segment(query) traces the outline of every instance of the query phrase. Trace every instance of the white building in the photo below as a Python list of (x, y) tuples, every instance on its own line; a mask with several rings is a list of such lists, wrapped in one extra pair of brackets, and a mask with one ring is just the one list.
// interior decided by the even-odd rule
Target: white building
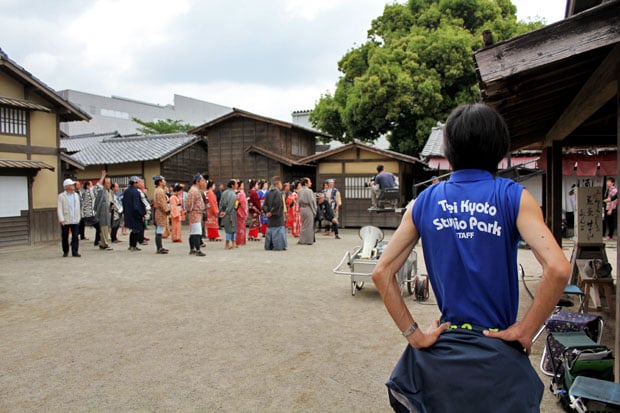
[(64, 98), (90, 115), (92, 119), (88, 122), (81, 122), (61, 123), (61, 131), (69, 136), (91, 133), (106, 133), (116, 131), (122, 135), (126, 135), (138, 133), (139, 124), (132, 121), (133, 117), (148, 122), (170, 119), (197, 126), (231, 112), (232, 108), (196, 99), (175, 94), (172, 105), (159, 105), (116, 96), (108, 97), (72, 90), (63, 90), (58, 93)]
[[(309, 119), (310, 110), (299, 110), (292, 112), (292, 123), (296, 124), (309, 129), (315, 129)], [(382, 136), (370, 145), (379, 149), (386, 150), (390, 148), (390, 145), (385, 136)], [(333, 140), (328, 143), (330, 149), (334, 149), (342, 146), (345, 144), (335, 140)]]

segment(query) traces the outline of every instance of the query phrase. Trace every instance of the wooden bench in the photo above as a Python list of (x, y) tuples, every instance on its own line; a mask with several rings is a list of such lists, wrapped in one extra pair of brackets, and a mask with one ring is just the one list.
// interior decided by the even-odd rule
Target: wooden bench
[(613, 303), (614, 291), (614, 283), (613, 278), (593, 278), (589, 277), (585, 274), (584, 267), (591, 260), (581, 259), (576, 260), (578, 272), (578, 285), (584, 292), (584, 311), (589, 313), (590, 309), (589, 304), (591, 296), (591, 290), (600, 295), (601, 289), (604, 294), (606, 303), (606, 307), (601, 304), (602, 309), (612, 316), (615, 314), (615, 308)]
[(601, 301), (601, 305), (602, 309), (612, 316), (615, 314), (615, 308), (613, 304), (613, 278), (592, 279), (594, 278), (584, 278), (581, 280), (585, 295), (584, 302), (584, 311), (589, 313), (589, 301), (590, 295), (589, 295), (591, 287), (595, 285), (599, 287), (599, 294), (602, 289), (604, 293), (606, 304), (604, 307)]

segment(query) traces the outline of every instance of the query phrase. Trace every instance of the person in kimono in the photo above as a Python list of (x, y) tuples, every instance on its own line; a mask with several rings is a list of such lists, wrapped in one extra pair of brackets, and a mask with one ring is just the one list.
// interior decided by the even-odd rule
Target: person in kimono
[(236, 191), (237, 189), (237, 182), (235, 179), (231, 179), (227, 184), (227, 189), (222, 193), (219, 206), (220, 215), (226, 236), (225, 249), (232, 249), (237, 248), (236, 242), (237, 220), (237, 213), (238, 203)]

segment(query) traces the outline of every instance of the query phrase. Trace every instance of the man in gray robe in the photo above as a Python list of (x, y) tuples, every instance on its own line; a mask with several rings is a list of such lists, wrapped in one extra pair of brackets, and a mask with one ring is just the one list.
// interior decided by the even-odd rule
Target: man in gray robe
[(227, 183), (227, 189), (222, 193), (219, 204), (220, 217), (226, 234), (226, 238), (225, 249), (237, 248), (236, 239), (237, 217), (237, 197), (236, 190), (238, 185), (236, 180), (232, 179)]
[(94, 189), (96, 194), (94, 204), (94, 210), (95, 216), (100, 226), (100, 237), (99, 248), (102, 250), (112, 250), (110, 237), (112, 220), (112, 215), (113, 199), (114, 195), (111, 190), (111, 181), (109, 177), (106, 177), (106, 172), (102, 170), (101, 178)]
[(302, 186), (298, 194), (298, 199), (302, 222), (300, 235), (298, 243), (300, 244), (311, 245), (315, 242), (314, 225), (314, 220), (317, 210), (317, 206), (314, 193), (311, 188), (312, 183), (309, 178), (303, 178), (301, 181)]

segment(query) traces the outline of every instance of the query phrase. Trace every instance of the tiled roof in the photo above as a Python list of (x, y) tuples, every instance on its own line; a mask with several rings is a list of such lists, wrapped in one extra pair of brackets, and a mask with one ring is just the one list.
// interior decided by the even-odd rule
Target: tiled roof
[(208, 130), (213, 126), (232, 118), (241, 117), (252, 119), (262, 122), (268, 123), (291, 129), (297, 129), (312, 133), (313, 135), (331, 138), (331, 136), (320, 131), (302, 126), (297, 124), (278, 120), (248, 112), (234, 107), (231, 112), (210, 121), (189, 131), (189, 133), (194, 133), (198, 135), (208, 135)]
[(65, 148), (67, 152), (72, 153), (80, 151), (88, 147), (101, 142), (106, 138), (120, 136), (116, 131), (111, 133), (93, 134), (95, 133), (73, 136), (65, 138), (61, 138), (60, 143), (60, 148)]
[(54, 171), (54, 167), (46, 163), (41, 161), (27, 160), (0, 160), (0, 168), (15, 169), (46, 169)]
[(444, 125), (438, 122), (438, 126), (432, 128), (431, 132), (427, 141), (423, 149), (419, 155), (425, 158), (428, 157), (443, 157), (444, 155), (442, 147), (443, 139), (443, 129)]
[(181, 133), (160, 135), (144, 135), (129, 137), (118, 137), (118, 135), (97, 136), (61, 139), (61, 147), (70, 148), (78, 151), (67, 156), (84, 166), (138, 162), (152, 160), (164, 160), (184, 147), (201, 140), (198, 136)]
[(20, 99), (5, 97), (0, 96), (0, 104), (21, 109), (27, 109), (31, 110), (47, 112), (51, 112), (51, 109), (32, 101)]
[(297, 161), (289, 158), (256, 145), (251, 145), (244, 151), (251, 153), (257, 153), (261, 155), (274, 160), (285, 165), (290, 167), (294, 165), (299, 165)]

